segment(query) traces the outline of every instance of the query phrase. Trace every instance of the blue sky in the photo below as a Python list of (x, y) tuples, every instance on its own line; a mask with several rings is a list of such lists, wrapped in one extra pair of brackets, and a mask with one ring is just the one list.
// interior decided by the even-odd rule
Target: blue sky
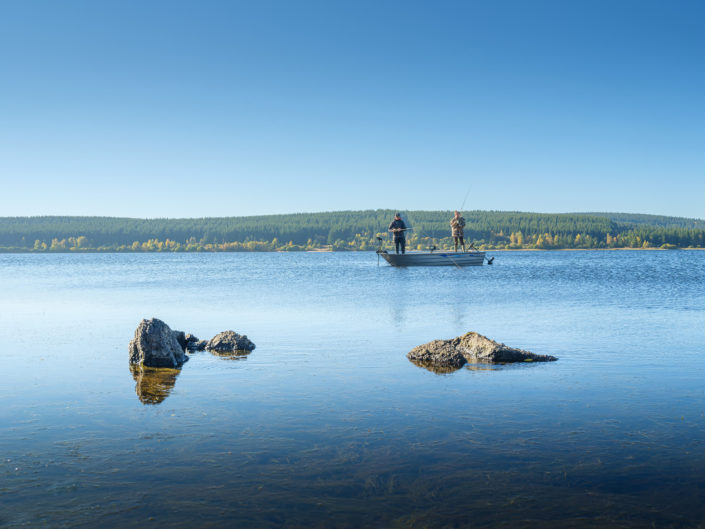
[(378, 208), (413, 209), (455, 209), (470, 189), (465, 209), (521, 210), (546, 212), (617, 211), (705, 217), (705, 4), (683, 1), (387, 1), (189, 1), (2, 1), (0, 11), (0, 216), (57, 214), (150, 217), (194, 217)]

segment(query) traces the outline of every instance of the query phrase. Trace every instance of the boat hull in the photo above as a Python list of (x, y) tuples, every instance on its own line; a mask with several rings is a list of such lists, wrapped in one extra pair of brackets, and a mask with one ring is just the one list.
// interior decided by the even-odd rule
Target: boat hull
[(397, 267), (422, 266), (454, 266), (458, 267), (471, 266), (480, 266), (484, 263), (485, 257), (485, 252), (469, 252), (465, 253), (459, 252), (411, 252), (404, 254), (395, 254), (384, 251), (378, 253), (391, 265)]

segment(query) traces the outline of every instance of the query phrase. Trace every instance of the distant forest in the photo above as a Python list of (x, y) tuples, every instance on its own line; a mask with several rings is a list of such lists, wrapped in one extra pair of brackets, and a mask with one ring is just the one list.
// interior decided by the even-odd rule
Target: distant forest
[[(387, 228), (394, 215), (394, 210), (368, 210), (240, 217), (173, 219), (145, 219), (98, 217), (0, 217), (0, 252), (157, 251), (289, 251), (312, 250), (371, 250), (377, 247), (379, 236), (388, 242)], [(705, 221), (698, 219), (617, 213), (582, 213), (550, 214), (494, 211), (471, 211), (463, 213), (466, 220), (465, 238), (479, 248), (492, 249), (650, 248), (705, 248)], [(408, 211), (402, 213), (406, 224), (413, 229), (408, 232), (407, 243), (412, 249), (447, 248), (452, 244), (449, 226), (452, 211)]]

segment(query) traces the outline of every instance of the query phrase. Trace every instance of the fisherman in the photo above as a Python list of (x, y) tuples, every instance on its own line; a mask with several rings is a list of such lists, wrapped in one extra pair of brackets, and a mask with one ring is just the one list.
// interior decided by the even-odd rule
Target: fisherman
[(401, 215), (398, 211), (395, 215), (394, 220), (390, 224), (388, 230), (392, 232), (393, 234), (396, 254), (405, 254), (405, 236), (406, 226), (404, 222), (401, 218)]
[(457, 253), (458, 247), (458, 242), (460, 242), (464, 253), (465, 252), (464, 233), (463, 229), (466, 223), (465, 219), (461, 215), (459, 211), (454, 211), (454, 217), (450, 220), (450, 224), (452, 231), (452, 236), (454, 240), (454, 248)]

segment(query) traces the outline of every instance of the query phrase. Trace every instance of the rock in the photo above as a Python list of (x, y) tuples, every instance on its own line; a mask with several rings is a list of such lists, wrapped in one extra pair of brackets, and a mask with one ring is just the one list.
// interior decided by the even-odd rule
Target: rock
[(187, 343), (186, 333), (182, 331), (178, 331), (174, 330), (175, 337), (177, 341), (184, 351), (185, 352), (186, 351)]
[(177, 333), (171, 330), (167, 324), (156, 318), (148, 320), (142, 320), (135, 331), (135, 335), (129, 346), (129, 360), (131, 364), (139, 364), (150, 367), (168, 367), (172, 368), (181, 366), (188, 359), (177, 338)]
[(460, 338), (458, 346), (465, 358), (472, 363), (494, 363), (539, 362), (556, 361), (558, 358), (548, 355), (543, 355), (537, 354), (524, 350), (510, 347), (492, 340), (484, 336), (474, 332), (469, 332)]
[(251, 351), (255, 349), (255, 344), (250, 341), (246, 335), (242, 335), (230, 330), (219, 333), (208, 342), (206, 346), (206, 349), (213, 352), (224, 353), (239, 351)]
[(208, 342), (207, 340), (200, 340), (195, 336), (189, 333), (185, 335), (186, 343), (186, 351), (201, 351), (205, 350), (206, 346), (207, 346)]
[(465, 335), (448, 340), (436, 340), (416, 347), (407, 354), (407, 358), (418, 365), (424, 366), (458, 368), (468, 362), (473, 363), (502, 363), (525, 362), (539, 362), (554, 361), (558, 358), (548, 355), (541, 355), (510, 347), (492, 340), (475, 332), (470, 332)]
[(458, 368), (467, 363), (467, 360), (457, 348), (453, 342), (455, 340), (435, 340), (426, 344), (413, 348), (407, 355), (408, 358), (416, 363), (424, 365), (454, 368)]

